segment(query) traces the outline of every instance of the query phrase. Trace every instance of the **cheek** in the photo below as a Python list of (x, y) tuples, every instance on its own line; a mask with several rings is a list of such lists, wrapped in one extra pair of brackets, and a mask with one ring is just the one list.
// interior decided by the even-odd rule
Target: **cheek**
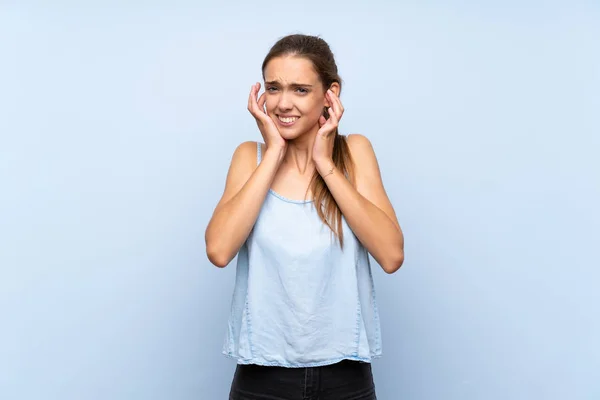
[(312, 118), (317, 118), (322, 114), (324, 103), (314, 99), (307, 99), (302, 105), (302, 109), (301, 109), (306, 116), (310, 116)]
[(323, 113), (323, 104), (317, 103), (318, 104), (313, 104), (308, 115), (309, 115), (311, 120), (318, 121), (320, 117)]
[(272, 113), (274, 112), (277, 105), (277, 100), (271, 97), (272, 98), (267, 98), (265, 103), (265, 107), (268, 113)]

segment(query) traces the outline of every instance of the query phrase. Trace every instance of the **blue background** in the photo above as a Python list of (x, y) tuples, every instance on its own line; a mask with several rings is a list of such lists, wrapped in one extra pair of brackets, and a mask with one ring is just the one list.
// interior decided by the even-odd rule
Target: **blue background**
[(220, 354), (235, 275), (234, 263), (222, 270), (211, 266), (205, 255), (204, 230), (221, 192), (232, 151), (241, 141), (261, 139), (246, 106), (250, 86), (261, 79), (260, 65), (270, 46), (282, 35), (299, 32), (322, 35), (335, 52), (344, 83), (342, 133), (361, 132), (373, 141), (385, 183), (406, 236), (406, 264), (391, 277), (374, 265), (383, 328), (384, 356), (373, 365), (380, 400), (600, 399), (600, 256), (600, 174), (600, 6), (595, 1), (481, 2), (452, 0), (420, 2), (194, 2), (190, 1), (118, 2), (1, 2), (0, 13), (0, 398), (4, 400), (157, 400), (226, 399), (235, 364)]

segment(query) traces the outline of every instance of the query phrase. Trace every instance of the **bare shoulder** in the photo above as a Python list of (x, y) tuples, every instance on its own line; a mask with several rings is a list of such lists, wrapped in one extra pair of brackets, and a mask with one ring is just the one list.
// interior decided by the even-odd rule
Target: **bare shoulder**
[(347, 140), (349, 145), (354, 146), (367, 146), (371, 147), (371, 143), (370, 141), (365, 135), (357, 133), (355, 133), (347, 135)]
[(232, 162), (241, 162), (245, 164), (249, 164), (251, 162), (255, 163), (256, 158), (257, 154), (257, 142), (253, 141), (246, 141), (239, 144), (235, 149), (232, 158)]
[(378, 177), (380, 173), (376, 155), (371, 142), (365, 135), (356, 133), (347, 135), (347, 143), (353, 160), (355, 165), (356, 172), (356, 178), (362, 180), (372, 178), (374, 173)]
[(228, 174), (228, 180), (231, 178), (241, 178), (245, 176), (249, 177), (256, 167), (257, 147), (257, 142), (251, 141), (246, 141), (239, 144), (235, 149), (231, 158)]
[(232, 156), (225, 184), (225, 189), (217, 207), (225, 203), (234, 196), (235, 196), (248, 180), (256, 168), (257, 152), (257, 142), (253, 141), (246, 141), (239, 144), (235, 149)]
[(399, 229), (399, 226), (394, 209), (388, 197), (383, 184), (380, 170), (376, 155), (370, 140), (365, 136), (361, 134), (351, 134), (347, 136), (347, 142), (354, 165), (355, 172), (356, 190), (363, 196), (386, 213), (386, 214)]

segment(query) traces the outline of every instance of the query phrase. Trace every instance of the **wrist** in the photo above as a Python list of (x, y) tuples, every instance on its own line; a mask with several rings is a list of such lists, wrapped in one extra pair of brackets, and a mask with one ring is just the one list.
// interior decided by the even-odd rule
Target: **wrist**
[(265, 151), (264, 158), (266, 159), (270, 159), (274, 160), (277, 164), (280, 164), (283, 160), (286, 152), (286, 148), (282, 147), (278, 147), (272, 146), (273, 147), (268, 147)]
[(325, 159), (315, 160), (315, 165), (318, 172), (322, 177), (325, 177), (332, 174), (335, 170), (335, 165), (332, 159), (328, 158)]

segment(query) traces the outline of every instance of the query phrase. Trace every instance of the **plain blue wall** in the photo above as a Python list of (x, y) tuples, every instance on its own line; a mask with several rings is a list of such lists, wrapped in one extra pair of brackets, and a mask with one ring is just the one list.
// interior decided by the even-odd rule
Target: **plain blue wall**
[(86, 6), (67, 3), (2, 2), (0, 12), (0, 400), (225, 400), (235, 364), (220, 354), (235, 272), (234, 263), (222, 270), (210, 265), (205, 255), (203, 232), (222, 190), (230, 157), (238, 142), (261, 138), (245, 106), (250, 86), (260, 79), (260, 61), (277, 38), (294, 31), (322, 35), (334, 49), (345, 84), (342, 97), (346, 110), (341, 129), (344, 133), (359, 132), (371, 138), (378, 155), (384, 180), (406, 235), (406, 262), (399, 272), (389, 277), (374, 265), (383, 326), (384, 357), (373, 364), (380, 400), (600, 399), (600, 261), (597, 252), (600, 241), (600, 99), (600, 7), (592, 2), (424, 2), (357, 5), (316, 2), (227, 3), (177, 2), (128, 3), (89, 1)]

